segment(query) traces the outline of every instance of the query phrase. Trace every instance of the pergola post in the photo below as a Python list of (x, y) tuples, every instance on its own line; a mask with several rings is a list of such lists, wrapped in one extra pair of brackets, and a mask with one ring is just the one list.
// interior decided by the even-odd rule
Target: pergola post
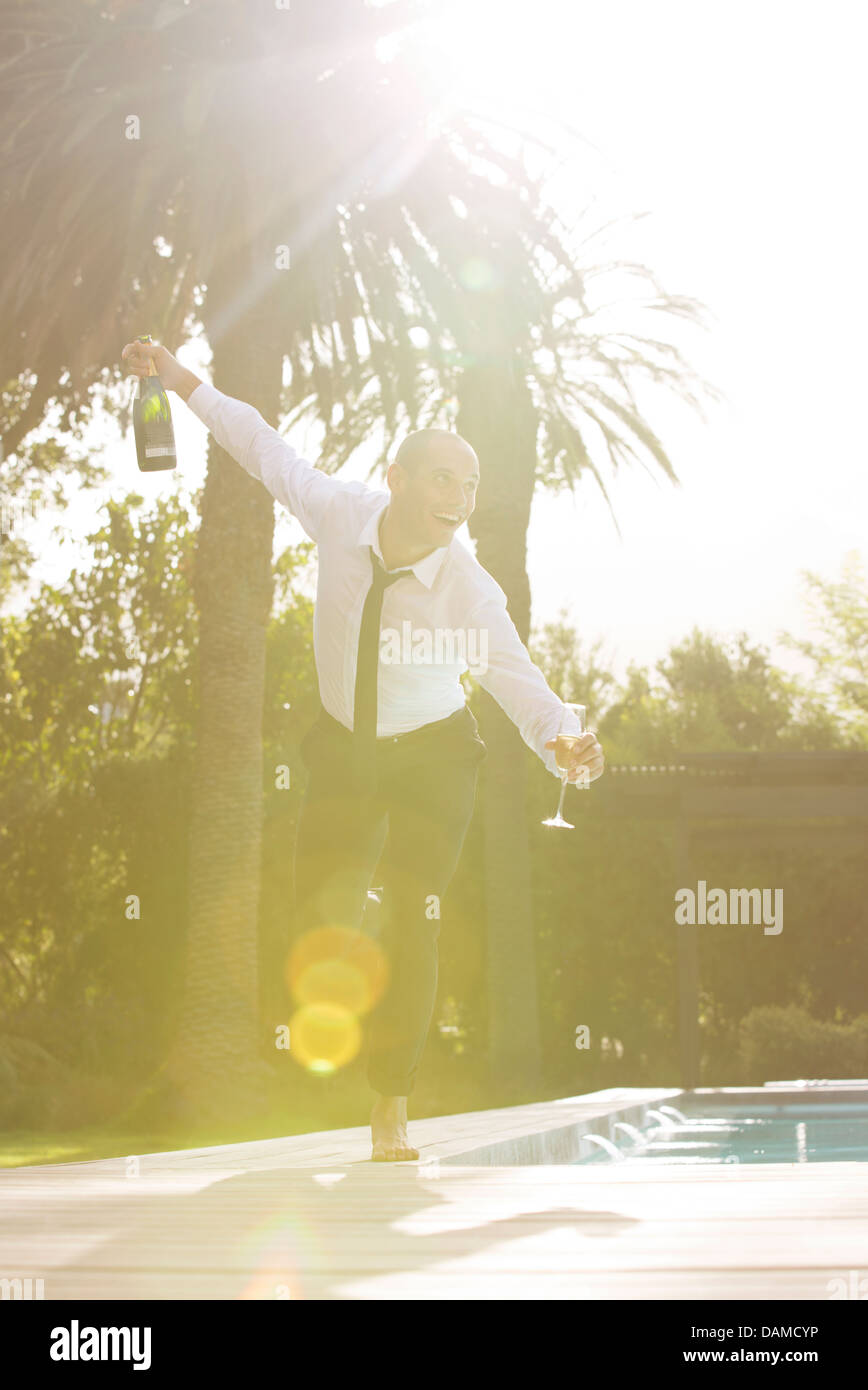
[[(699, 987), (698, 925), (675, 923), (678, 1005), (679, 1081), (683, 1089), (692, 1090), (698, 1088), (700, 1072)], [(690, 864), (690, 832), (683, 805), (680, 801), (675, 826), (674, 863), (677, 887), (691, 887)]]

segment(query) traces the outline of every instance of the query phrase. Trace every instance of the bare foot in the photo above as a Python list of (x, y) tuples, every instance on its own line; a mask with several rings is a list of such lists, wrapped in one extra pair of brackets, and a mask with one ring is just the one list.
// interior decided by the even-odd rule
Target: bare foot
[(410, 1143), (407, 1132), (407, 1097), (392, 1097), (380, 1096), (371, 1111), (372, 1145), (372, 1161), (403, 1161), (419, 1159), (419, 1153)]

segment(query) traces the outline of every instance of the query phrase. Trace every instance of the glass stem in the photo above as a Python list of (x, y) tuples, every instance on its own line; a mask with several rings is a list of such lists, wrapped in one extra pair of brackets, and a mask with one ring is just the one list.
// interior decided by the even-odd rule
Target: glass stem
[(562, 774), (561, 788), (557, 815), (558, 818), (562, 818), (565, 790), (567, 783), (567, 778), (568, 774), (566, 772)]

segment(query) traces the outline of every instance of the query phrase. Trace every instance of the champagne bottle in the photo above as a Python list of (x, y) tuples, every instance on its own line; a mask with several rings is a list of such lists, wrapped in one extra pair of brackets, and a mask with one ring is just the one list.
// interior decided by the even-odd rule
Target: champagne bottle
[[(147, 378), (139, 378), (138, 388), (133, 406), (133, 420), (137, 454), (138, 468), (144, 472), (168, 470), (176, 467), (176, 450), (170, 408), (168, 398), (157, 374), (155, 365), (152, 358), (149, 363), (150, 373)], [(137, 337), (137, 341), (147, 343), (152, 341), (150, 334)]]

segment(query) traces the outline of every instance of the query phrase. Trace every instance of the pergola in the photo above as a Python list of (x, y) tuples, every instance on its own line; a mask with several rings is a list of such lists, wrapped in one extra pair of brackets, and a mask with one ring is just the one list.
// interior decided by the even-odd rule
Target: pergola
[[(697, 847), (703, 838), (713, 835), (715, 843), (742, 844), (761, 835), (764, 846), (816, 844), (818, 836), (834, 836), (835, 846), (868, 850), (868, 752), (759, 752), (680, 755), (664, 766), (611, 766), (599, 785), (600, 807), (606, 814), (636, 818), (649, 817), (669, 820), (674, 826), (673, 869), (676, 883), (687, 886), (697, 882), (693, 866)], [(699, 926), (675, 924), (673, 911), (673, 928), (676, 934), (680, 1082), (684, 1089), (695, 1089), (699, 1082), (700, 1044), (699, 1017)]]

